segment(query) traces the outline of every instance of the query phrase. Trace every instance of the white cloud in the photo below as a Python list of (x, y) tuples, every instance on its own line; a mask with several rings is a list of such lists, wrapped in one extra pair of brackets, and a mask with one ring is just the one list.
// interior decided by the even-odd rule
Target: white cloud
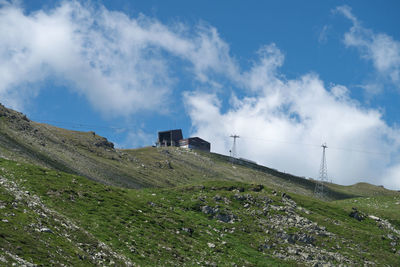
[(252, 92), (257, 88), (257, 95), (252, 97), (234, 98), (233, 105), (223, 113), (223, 105), (217, 95), (198, 92), (185, 94), (185, 100), (193, 126), (193, 134), (211, 141), (213, 151), (227, 155), (232, 143), (228, 135), (235, 133), (242, 137), (238, 141), (238, 153), (240, 157), (248, 158), (279, 170), (312, 177), (317, 177), (322, 150), (318, 144), (328, 143), (327, 157), (329, 174), (336, 183), (350, 184), (360, 181), (366, 181), (391, 187), (398, 186), (398, 176), (392, 174), (384, 179), (382, 175), (391, 167), (391, 154), (398, 153), (400, 132), (387, 126), (378, 111), (371, 109), (364, 109), (355, 101), (350, 98), (346, 86), (337, 85), (327, 89), (316, 74), (307, 74), (297, 79), (287, 80), (279, 75), (277, 69), (283, 62), (282, 54), (273, 44), (267, 56), (261, 53), (261, 59), (243, 77), (242, 82), (247, 83)]
[(328, 38), (328, 34), (331, 28), (332, 27), (328, 25), (324, 25), (319, 33), (318, 38), (318, 42), (321, 44), (325, 44), (327, 42)]
[(116, 147), (123, 148), (135, 148), (143, 146), (143, 144), (150, 145), (154, 144), (157, 138), (154, 133), (148, 133), (143, 130), (141, 128), (134, 131), (129, 131), (126, 136), (125, 140), (123, 140), (123, 143), (117, 144), (115, 144)]
[(390, 168), (384, 173), (382, 175), (383, 179), (382, 177), (383, 182), (381, 183), (389, 185), (393, 188), (395, 188), (399, 189), (400, 187), (400, 164), (398, 164)]
[(26, 98), (33, 97), (39, 88), (32, 90), (32, 86), (50, 78), (55, 78), (71, 86), (80, 94), (85, 95), (95, 109), (111, 115), (128, 115), (141, 110), (162, 110), (167, 95), (174, 89), (174, 78), (169, 68), (168, 56), (180, 60), (187, 65), (191, 73), (202, 83), (214, 82), (207, 77), (211, 74), (223, 74), (235, 78), (236, 66), (234, 60), (230, 57), (228, 45), (220, 39), (216, 29), (202, 24), (192, 34), (181, 25), (166, 26), (158, 21), (142, 15), (132, 19), (123, 13), (81, 4), (76, 1), (65, 1), (56, 8), (48, 11), (41, 10), (27, 14), (20, 6), (1, 1), (0, 8), (0, 94), (2, 101), (14, 107), (21, 109)]
[(384, 78), (390, 81), (395, 85), (398, 86), (400, 79), (400, 42), (388, 35), (383, 33), (376, 33), (369, 29), (363, 27), (356, 17), (352, 14), (350, 6), (341, 6), (336, 8), (336, 11), (340, 13), (350, 20), (352, 21), (352, 26), (349, 31), (344, 34), (344, 44), (349, 47), (354, 47), (358, 49), (362, 57), (368, 60), (372, 61), (374, 67), (379, 74)]
[[(207, 93), (199, 91), (185, 92), (184, 101), (193, 125), (193, 133), (212, 142), (213, 151), (227, 154), (231, 145), (230, 134), (239, 134), (238, 151), (240, 156), (252, 159), (271, 167), (301, 175), (315, 177), (318, 172), (321, 150), (318, 144), (328, 142), (328, 171), (335, 182), (348, 184), (360, 181), (367, 181), (392, 187), (398, 187), (400, 170), (398, 166), (399, 130), (388, 126), (376, 110), (363, 108), (351, 98), (345, 86), (335, 85), (327, 88), (316, 74), (311, 73), (289, 81), (278, 72), (284, 61), (284, 54), (273, 44), (262, 47), (258, 52), (259, 60), (247, 71), (241, 71), (236, 61), (230, 54), (229, 45), (221, 39), (216, 29), (203, 23), (192, 30), (181, 24), (166, 25), (157, 20), (142, 15), (132, 18), (123, 13), (81, 4), (76, 1), (64, 1), (56, 9), (26, 13), (20, 6), (0, 0), (0, 97), (2, 102), (21, 109), (26, 101), (39, 92), (41, 83), (51, 79), (67, 84), (71, 88), (88, 99), (94, 108), (106, 114), (117, 115), (129, 115), (141, 110), (154, 111), (165, 108), (165, 100), (175, 87), (176, 78), (171, 70), (175, 61), (179, 62), (180, 70), (186, 70), (201, 88), (216, 87), (220, 90), (225, 84), (214, 78), (220, 75), (226, 78), (229, 83), (247, 90), (242, 97), (231, 96), (228, 108), (215, 92)], [(353, 22), (352, 28), (345, 36), (345, 45), (357, 47), (365, 58), (372, 61), (377, 71), (395, 83), (399, 78), (399, 43), (389, 36), (375, 33), (362, 27), (349, 8), (344, 6), (336, 9)], [(140, 130), (128, 136), (127, 143), (135, 146), (133, 139), (147, 142), (153, 137)], [(360, 153), (355, 150), (370, 151), (379, 153)], [(347, 152), (338, 148), (351, 148)]]

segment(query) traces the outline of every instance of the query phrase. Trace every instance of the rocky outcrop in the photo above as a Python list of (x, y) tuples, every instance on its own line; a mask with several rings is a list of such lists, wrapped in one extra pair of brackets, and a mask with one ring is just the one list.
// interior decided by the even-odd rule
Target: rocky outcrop
[(95, 141), (94, 145), (97, 147), (102, 147), (108, 149), (114, 149), (114, 145), (113, 143), (108, 141), (106, 138), (102, 137), (100, 139)]
[[(217, 194), (211, 199), (217, 203), (228, 203), (232, 202), (240, 203), (243, 210), (243, 214), (252, 214), (254, 220), (258, 220), (258, 223), (264, 231), (264, 241), (258, 244), (258, 251), (265, 254), (287, 261), (292, 261), (304, 266), (357, 266), (361, 262), (354, 260), (353, 255), (345, 251), (357, 251), (361, 249), (357, 245), (329, 231), (325, 227), (303, 216), (313, 214), (310, 211), (298, 205), (288, 194), (284, 193), (272, 192), (273, 195), (280, 196), (280, 201), (274, 200), (266, 196), (257, 196), (253, 194), (244, 192), (240, 192), (236, 189), (232, 189), (235, 193), (229, 201), (223, 196)], [(223, 223), (242, 221), (241, 212), (237, 210), (228, 210), (223, 208), (218, 205), (213, 206), (211, 203), (206, 201), (206, 197), (201, 198), (205, 205), (201, 206), (200, 211), (209, 217), (209, 219), (217, 220)], [(355, 218), (360, 218), (364, 219), (365, 215), (359, 211), (353, 209)], [(361, 265), (367, 266), (374, 265), (372, 261), (364, 260)], [(256, 193), (262, 191), (262, 187), (254, 187), (249, 189)], [(210, 242), (209, 247), (213, 248), (218, 245)], [(332, 248), (332, 243), (335, 244)]]
[(207, 205), (201, 208), (201, 210), (203, 213), (209, 215), (211, 219), (212, 218), (225, 223), (233, 223), (237, 217), (228, 211), (224, 210), (220, 210), (219, 206), (214, 208)]
[(349, 216), (359, 221), (360, 221), (364, 220), (366, 216), (364, 216), (366, 215), (357, 210), (357, 208), (353, 207), (351, 212), (350, 212)]

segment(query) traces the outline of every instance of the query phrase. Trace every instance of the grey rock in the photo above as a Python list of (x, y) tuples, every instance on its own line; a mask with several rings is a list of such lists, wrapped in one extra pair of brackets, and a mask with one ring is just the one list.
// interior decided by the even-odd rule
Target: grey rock
[(221, 201), (222, 199), (223, 198), (219, 195), (215, 195), (217, 196), (214, 196), (213, 200), (214, 198), (214, 201)]
[(308, 261), (313, 259), (311, 255), (307, 253), (303, 252), (299, 253), (299, 254), (303, 259)]
[(351, 213), (350, 212), (349, 216), (354, 218), (358, 220), (359, 221), (361, 221), (365, 219), (365, 215), (358, 211), (357, 208), (353, 207)]
[(52, 233), (54, 232), (50, 229), (45, 227), (42, 228), (38, 231), (48, 233)]
[(259, 192), (263, 190), (264, 188), (264, 186), (260, 184), (261, 185), (257, 185), (254, 187), (250, 189), (255, 192)]
[(303, 243), (308, 244), (313, 244), (315, 242), (315, 238), (313, 236), (303, 233), (302, 233), (297, 236), (297, 240)]
[(226, 223), (230, 223), (234, 222), (235, 218), (235, 216), (231, 214), (218, 214), (215, 216), (215, 220), (216, 219), (219, 221)]
[(208, 247), (210, 248), (214, 248), (217, 246), (213, 243), (209, 243), (211, 242), (207, 243)]
[(98, 140), (93, 144), (97, 147), (100, 147), (113, 149), (114, 148), (114, 144), (113, 143), (108, 141), (106, 138), (102, 137), (101, 136), (100, 140)]
[(190, 237), (191, 235), (192, 237), (192, 235), (194, 232), (195, 231), (191, 228), (187, 228), (183, 227), (182, 229), (181, 227), (181, 230), (188, 233)]
[(236, 200), (243, 201), (247, 198), (246, 197), (240, 194), (235, 194), (234, 197)]
[(268, 250), (273, 248), (274, 246), (274, 244), (266, 243), (265, 244), (261, 244), (258, 248), (259, 251), (264, 251), (265, 249), (269, 249)]
[(207, 205), (208, 206), (203, 206), (201, 209), (202, 212), (206, 214), (213, 215), (216, 213), (215, 209)]

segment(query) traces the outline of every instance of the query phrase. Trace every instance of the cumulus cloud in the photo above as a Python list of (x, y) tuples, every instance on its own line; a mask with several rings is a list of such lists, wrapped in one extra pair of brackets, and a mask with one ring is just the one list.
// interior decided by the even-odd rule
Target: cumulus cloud
[[(217, 29), (202, 23), (191, 29), (182, 24), (166, 25), (155, 19), (142, 15), (131, 17), (123, 13), (80, 3), (76, 1), (64, 1), (54, 9), (28, 13), (19, 6), (0, 0), (0, 101), (21, 109), (26, 101), (39, 92), (41, 83), (53, 79), (87, 98), (94, 108), (106, 114), (119, 115), (131, 115), (143, 110), (154, 112), (160, 109), (176, 87), (176, 78), (173, 68), (179, 65), (179, 70), (189, 74), (199, 88), (217, 87), (220, 91), (206, 90), (188, 91), (184, 93), (184, 103), (193, 125), (192, 133), (212, 142), (212, 150), (226, 155), (231, 147), (230, 134), (239, 134), (238, 147), (239, 156), (255, 160), (262, 164), (295, 174), (313, 177), (317, 176), (321, 154), (320, 143), (328, 142), (328, 173), (336, 183), (350, 184), (361, 180), (393, 187), (399, 187), (400, 168), (398, 151), (400, 143), (399, 130), (386, 124), (378, 110), (364, 108), (350, 97), (347, 87), (339, 85), (326, 86), (316, 73), (308, 73), (296, 79), (287, 80), (279, 71), (284, 62), (284, 55), (275, 44), (263, 46), (257, 53), (258, 59), (249, 70), (242, 70), (230, 54), (229, 46), (219, 35)], [(353, 25), (344, 38), (345, 45), (358, 48), (363, 57), (371, 61), (378, 72), (392, 82), (399, 81), (399, 43), (388, 35), (375, 33), (363, 27), (348, 7), (344, 6), (336, 10), (352, 21)], [(218, 94), (225, 87), (225, 82), (241, 89), (239, 98), (233, 95), (228, 102)], [(135, 145), (137, 140), (148, 143), (153, 137), (140, 130), (128, 136), (129, 145)], [(226, 80), (219, 80), (219, 75)]]
[(349, 47), (353, 47), (357, 48), (363, 58), (372, 62), (374, 67), (380, 76), (390, 81), (397, 86), (400, 80), (400, 42), (388, 35), (383, 33), (376, 33), (370, 29), (363, 27), (360, 21), (353, 14), (349, 6), (341, 6), (336, 8), (336, 12), (337, 12), (343, 15), (352, 22), (352, 26), (349, 31), (344, 34), (344, 44)]
[(14, 107), (21, 109), (26, 99), (35, 95), (41, 86), (33, 86), (53, 78), (66, 84), (80, 94), (84, 95), (96, 109), (108, 114), (119, 115), (129, 115), (141, 110), (157, 110), (163, 107), (165, 96), (169, 95), (174, 88), (174, 78), (171, 72), (168, 56), (181, 61), (200, 83), (212, 82), (208, 74), (221, 74), (235, 77), (236, 67), (234, 60), (229, 55), (229, 47), (219, 36), (215, 28), (205, 25), (199, 25), (195, 31), (190, 31), (181, 25), (165, 25), (158, 21), (142, 15), (132, 18), (123, 13), (81, 4), (76, 1), (64, 1), (57, 7), (48, 11), (41, 10), (31, 13), (27, 13), (17, 5), (2, 0), (0, 7), (0, 94), (2, 101)]
[(359, 103), (351, 99), (347, 87), (339, 85), (334, 85), (327, 88), (316, 74), (305, 74), (297, 79), (289, 80), (280, 75), (278, 69), (283, 64), (283, 54), (273, 45), (262, 49), (259, 62), (255, 63), (251, 69), (243, 74), (242, 82), (247, 84), (251, 92), (257, 91), (256, 96), (240, 98), (234, 97), (233, 105), (223, 112), (223, 101), (215, 94), (197, 92), (185, 93), (187, 109), (192, 120), (194, 135), (201, 136), (211, 141), (213, 150), (226, 155), (232, 145), (229, 134), (239, 134), (238, 147), (238, 156), (258, 161), (257, 162), (284, 171), (311, 177), (317, 177), (322, 150), (319, 145), (327, 141), (328, 174), (336, 183), (350, 184), (360, 181), (367, 181), (392, 187), (398, 186), (399, 172), (394, 168), (385, 179), (381, 179), (386, 171), (392, 168), (391, 162), (392, 156), (398, 152), (400, 141), (398, 137), (400, 132), (387, 126), (377, 110), (361, 108)]

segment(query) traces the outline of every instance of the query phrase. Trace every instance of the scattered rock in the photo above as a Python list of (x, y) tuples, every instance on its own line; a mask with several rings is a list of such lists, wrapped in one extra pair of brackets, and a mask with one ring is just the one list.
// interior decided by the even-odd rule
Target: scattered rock
[(349, 216), (354, 218), (358, 220), (359, 221), (361, 221), (365, 219), (365, 215), (358, 211), (357, 208), (353, 207), (351, 213), (350, 212)]
[(241, 201), (243, 201), (247, 198), (246, 197), (242, 195), (237, 193), (237, 194), (234, 195), (234, 199)]
[(214, 248), (217, 246), (213, 243), (207, 243), (208, 247), (210, 248)]
[(296, 234), (288, 234), (285, 232), (278, 232), (276, 235), (277, 238), (287, 243), (293, 244), (297, 241), (307, 244), (313, 244), (315, 240), (316, 239), (312, 236), (304, 233)]
[(219, 195), (215, 195), (217, 196), (214, 196), (213, 200), (214, 198), (214, 201), (221, 201), (222, 199), (223, 198)]
[(235, 216), (232, 214), (222, 214), (220, 213), (216, 215), (215, 218), (216, 219), (219, 221), (226, 223), (233, 223), (235, 219)]
[(298, 254), (304, 259), (304, 260), (309, 261), (313, 259), (313, 257), (308, 253), (302, 252)]
[(192, 235), (194, 232), (195, 231), (191, 228), (187, 228), (183, 227), (182, 229), (181, 227), (181, 230), (188, 233), (190, 237), (191, 235), (192, 237)]
[(308, 210), (302, 207), (298, 206), (297, 205), (297, 209), (302, 212), (304, 212), (304, 213), (309, 215), (310, 214), (312, 213)]
[(201, 211), (206, 214), (212, 216), (212, 218), (213, 218), (221, 222), (228, 223), (232, 223), (235, 221), (236, 217), (236, 216), (227, 212), (221, 212), (219, 208), (218, 207), (214, 208), (207, 205), (202, 207), (201, 206)]
[(201, 209), (202, 212), (206, 214), (213, 215), (216, 213), (215, 209), (207, 205), (208, 206), (203, 206)]
[(148, 201), (148, 205), (153, 206), (151, 207), (156, 207), (156, 204), (150, 201), (149, 203)]
[(382, 220), (378, 217), (371, 215), (367, 216), (371, 219), (372, 219), (376, 221), (380, 221)]
[(227, 191), (231, 191), (244, 192), (245, 190), (243, 187), (231, 186), (227, 187), (226, 188)]
[(395, 240), (397, 238), (395, 236), (391, 234), (387, 234), (387, 238), (391, 240)]
[(250, 189), (255, 192), (259, 192), (263, 190), (264, 188), (264, 186), (260, 184), (258, 185), (257, 185), (254, 187)]
[(51, 229), (44, 227), (38, 230), (41, 232), (48, 233), (53, 233), (53, 231)]
[(264, 251), (265, 249), (269, 249), (268, 250), (273, 248), (275, 245), (276, 244), (271, 243), (273, 244), (269, 243), (264, 243), (266, 244), (261, 244), (258, 248), (259, 251)]

